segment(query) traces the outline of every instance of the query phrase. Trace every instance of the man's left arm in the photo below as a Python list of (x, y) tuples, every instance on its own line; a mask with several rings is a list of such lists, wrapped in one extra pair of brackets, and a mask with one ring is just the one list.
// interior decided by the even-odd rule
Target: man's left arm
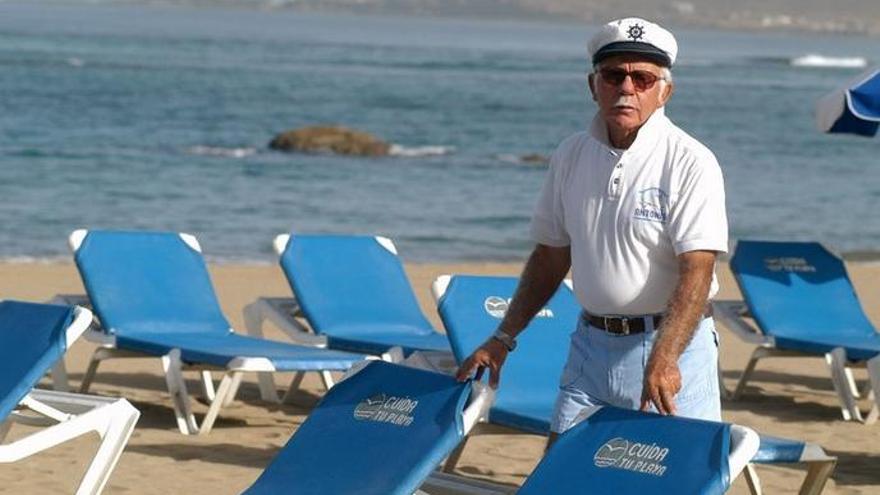
[(679, 267), (679, 281), (668, 304), (668, 308), (646, 367), (640, 409), (645, 411), (652, 403), (660, 414), (676, 414), (674, 398), (682, 386), (682, 380), (678, 364), (679, 358), (687, 347), (705, 310), (714, 270), (716, 251), (697, 250), (685, 252), (678, 255)]

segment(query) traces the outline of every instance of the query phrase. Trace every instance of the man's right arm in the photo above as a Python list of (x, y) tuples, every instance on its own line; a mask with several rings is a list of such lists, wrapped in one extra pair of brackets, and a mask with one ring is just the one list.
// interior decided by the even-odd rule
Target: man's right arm
[[(537, 243), (524, 268), (516, 292), (498, 329), (515, 338), (526, 327), (528, 323), (546, 304), (555, 292), (569, 270), (571, 265), (570, 246), (555, 247)], [(489, 386), (496, 388), (500, 378), (500, 370), (507, 356), (508, 351), (504, 344), (493, 338), (489, 338), (462, 363), (455, 377), (462, 382), (476, 371), (476, 378), (480, 379), (485, 368), (490, 369)]]

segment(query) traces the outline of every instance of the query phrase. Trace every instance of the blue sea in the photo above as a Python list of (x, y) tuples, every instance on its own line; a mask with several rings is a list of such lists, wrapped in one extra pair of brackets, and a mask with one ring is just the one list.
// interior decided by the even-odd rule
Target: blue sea
[[(586, 92), (586, 44), (594, 25), (314, 14), (283, 10), (200, 8), (82, 3), (0, 2), (0, 259), (52, 259), (69, 257), (65, 237), (74, 228), (164, 229), (195, 233), (213, 260), (270, 262), (272, 236), (285, 232), (374, 233), (392, 237), (408, 261), (522, 260), (531, 248), (526, 225), (546, 168), (519, 160), (525, 154), (549, 155), (561, 139), (584, 128), (595, 109)], [(823, 135), (814, 128), (814, 101), (863, 70), (843, 67), (849, 58), (862, 57), (870, 64), (880, 63), (880, 39), (770, 32), (755, 33), (676, 29), (681, 48), (675, 73), (677, 88), (666, 114), (716, 152), (725, 174), (732, 238), (817, 239), (844, 253), (880, 251), (880, 139)], [(367, 158), (277, 153), (266, 148), (269, 140), (280, 131), (311, 124), (339, 124), (368, 131), (398, 145), (396, 156)], [(806, 55), (820, 55), (820, 63), (794, 64)]]

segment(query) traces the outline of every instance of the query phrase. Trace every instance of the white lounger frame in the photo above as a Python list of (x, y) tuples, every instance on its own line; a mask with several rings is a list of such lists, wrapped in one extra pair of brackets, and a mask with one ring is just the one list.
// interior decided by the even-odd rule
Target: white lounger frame
[[(843, 348), (836, 348), (823, 356), (830, 371), (832, 384), (839, 399), (843, 419), (860, 421), (869, 424), (876, 422), (880, 413), (880, 359), (879, 355), (862, 364), (867, 367), (869, 379), (868, 385), (864, 391), (858, 390)], [(732, 393), (722, 386), (726, 396), (734, 401), (741, 397), (746, 384), (759, 360), (770, 357), (816, 357), (817, 354), (778, 349), (773, 337), (764, 335), (751, 320), (746, 304), (742, 301), (722, 300), (712, 302), (714, 316), (741, 339), (757, 346)], [(865, 396), (874, 403), (867, 414), (862, 413), (858, 405), (858, 399)], [(719, 377), (723, 371), (719, 364)]]
[[(85, 339), (98, 344), (80, 386), (80, 392), (88, 392), (101, 361), (119, 358), (161, 358), (166, 384), (171, 397), (179, 430), (186, 435), (206, 435), (210, 432), (222, 407), (230, 405), (236, 396), (244, 373), (252, 371), (268, 378), (259, 380), (261, 398), (276, 403), (280, 402), (272, 376), (277, 371), (271, 361), (263, 357), (240, 356), (233, 359), (224, 367), (181, 362), (179, 349), (175, 349), (163, 356), (127, 350), (117, 349), (114, 337), (101, 329), (100, 322), (96, 317), (92, 326), (85, 334)], [(209, 403), (209, 409), (201, 424), (197, 423), (190, 406), (191, 402), (183, 375), (183, 371), (198, 371), (205, 398)], [(52, 303), (90, 305), (88, 298), (83, 295), (56, 295)], [(62, 361), (53, 370), (56, 390), (69, 388)], [(87, 230), (76, 230), (70, 236), (69, 241), (72, 252), (76, 252), (87, 234)], [(294, 378), (285, 395), (285, 401), (294, 393), (301, 383), (305, 372), (294, 372)], [(189, 234), (180, 234), (181, 238), (194, 250), (201, 253), (201, 249), (197, 239)], [(329, 371), (318, 371), (327, 390), (333, 385), (333, 377)], [(212, 371), (219, 371), (225, 374), (215, 390)]]
[[(93, 431), (101, 437), (100, 447), (91, 462), (76, 491), (76, 495), (97, 494), (102, 491), (121, 455), (139, 417), (140, 413), (126, 399), (108, 398), (34, 389), (20, 402), (18, 407), (0, 426), (0, 443), (4, 440), (14, 423), (36, 426), (47, 426), (47, 428), (12, 442), (0, 445), (0, 463), (12, 463)], [(92, 315), (88, 309), (76, 307), (74, 320), (67, 330), (67, 345), (71, 344), (90, 326)]]
[[(807, 442), (799, 460), (792, 463), (774, 463), (770, 465), (807, 464), (807, 474), (799, 490), (799, 495), (817, 495), (821, 494), (837, 462), (837, 457), (829, 456), (820, 446)], [(764, 495), (754, 463), (750, 463), (745, 467), (744, 476), (752, 495)]]

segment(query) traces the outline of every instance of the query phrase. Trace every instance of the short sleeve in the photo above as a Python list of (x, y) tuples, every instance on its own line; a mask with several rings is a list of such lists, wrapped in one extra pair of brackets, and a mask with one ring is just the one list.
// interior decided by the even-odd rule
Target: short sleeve
[(561, 145), (551, 157), (549, 168), (535, 207), (530, 226), (530, 234), (535, 242), (554, 247), (562, 247), (570, 245), (570, 238), (565, 228), (560, 175), (564, 165), (562, 157)]
[(728, 252), (728, 227), (723, 176), (719, 165), (713, 154), (708, 151), (696, 156), (682, 167), (683, 174), (679, 178), (679, 188), (670, 209), (669, 234), (676, 255), (691, 251), (700, 250)]

